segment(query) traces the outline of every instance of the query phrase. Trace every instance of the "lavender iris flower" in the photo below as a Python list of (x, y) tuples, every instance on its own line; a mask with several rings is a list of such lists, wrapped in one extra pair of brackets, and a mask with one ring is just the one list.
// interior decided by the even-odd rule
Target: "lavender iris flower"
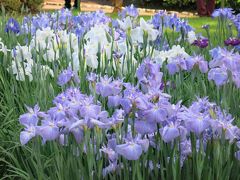
[(181, 70), (188, 70), (188, 66), (186, 65), (188, 65), (186, 60), (183, 56), (182, 58), (182, 55), (178, 55), (178, 56), (171, 58), (168, 60), (167, 68), (170, 75), (173, 75)]
[(98, 115), (101, 111), (101, 106), (93, 104), (91, 101), (87, 100), (86, 100), (82, 102), (84, 103), (83, 104), (81, 108), (80, 109), (80, 113), (82, 117), (92, 118), (96, 118), (95, 119), (99, 116)]
[(143, 150), (142, 146), (134, 142), (127, 142), (127, 143), (119, 145), (116, 146), (116, 152), (121, 155), (128, 160), (138, 160), (140, 157), (143, 151)]
[(15, 19), (11, 18), (10, 18), (7, 23), (5, 27), (5, 32), (8, 32), (6, 33), (11, 32), (17, 34), (20, 32), (20, 25), (19, 24)]
[(125, 7), (125, 9), (124, 9), (119, 13), (119, 17), (123, 18), (122, 19), (126, 17), (127, 16), (134, 17), (132, 18), (137, 18), (139, 14), (138, 11), (138, 9), (134, 7), (133, 3), (132, 5)]
[(135, 126), (134, 126), (136, 130), (139, 134), (145, 135), (146, 134), (150, 134), (156, 132), (157, 128), (157, 126), (155, 122), (150, 122), (142, 120), (138, 120), (136, 121), (135, 122)]
[(61, 120), (65, 118), (66, 116), (66, 107), (59, 103), (55, 105), (57, 106), (55, 107), (53, 107), (48, 110), (48, 114), (52, 117), (53, 117), (57, 120)]
[(22, 145), (25, 145), (30, 140), (34, 137), (36, 136), (36, 130), (35, 126), (29, 125), (31, 126), (26, 126), (24, 130), (22, 132), (21, 130), (20, 137), (20, 141)]
[(212, 14), (213, 19), (214, 18), (219, 17), (226, 18), (230, 19), (233, 15), (233, 9), (231, 8), (218, 8), (220, 9), (215, 9), (213, 13)]
[(150, 122), (160, 123), (166, 120), (168, 115), (168, 108), (171, 106), (169, 102), (164, 100), (159, 101), (157, 104), (149, 104), (149, 108), (143, 112), (143, 116)]
[(57, 126), (57, 122), (53, 120), (49, 117), (43, 120), (42, 121), (42, 125), (37, 127), (36, 130), (37, 130), (37, 134), (39, 134), (43, 139), (43, 141), (44, 143), (49, 140), (50, 141), (57, 139), (59, 136), (59, 127)]
[(132, 110), (134, 109), (137, 110), (144, 110), (148, 109), (148, 104), (147, 97), (145, 96), (141, 93), (133, 93), (131, 94), (130, 94), (120, 100), (120, 104), (125, 112), (128, 113)]
[(80, 83), (79, 77), (78, 77), (77, 73), (71, 70), (71, 68), (69, 68), (67, 69), (62, 71), (61, 73), (58, 77), (58, 85), (63, 86), (72, 80), (74, 82), (78, 84)]
[(40, 111), (40, 109), (38, 105), (35, 105), (34, 108), (33, 108), (26, 106), (26, 107), (28, 111), (29, 112), (22, 115), (20, 115), (19, 120), (19, 121), (21, 124), (26, 126), (26, 125), (30, 126), (29, 125), (37, 126), (38, 122), (38, 118)]
[(97, 94), (99, 94), (104, 97), (115, 95), (118, 95), (122, 89), (122, 82), (123, 81), (119, 80), (112, 81), (112, 77), (108, 78), (108, 76), (103, 76), (105, 77), (100, 77), (100, 82), (97, 82), (96, 85), (96, 90)]
[(143, 87), (141, 87), (148, 90), (152, 87), (160, 87), (162, 83), (162, 78), (163, 74), (164, 73), (160, 72), (160, 65), (156, 63), (151, 62), (150, 58), (148, 58), (144, 60), (144, 61), (137, 70), (136, 74), (139, 82)]
[(208, 74), (208, 78), (209, 80), (213, 80), (217, 86), (221, 86), (227, 83), (228, 77), (227, 71), (226, 68), (213, 68), (215, 69), (211, 69)]
[(186, 34), (190, 31), (194, 30), (193, 29), (188, 23), (188, 22), (179, 18), (178, 18), (176, 14), (168, 15), (166, 11), (160, 11), (160, 12), (154, 15), (152, 19), (152, 23), (156, 29), (158, 29), (162, 30), (163, 27), (168, 28), (174, 29), (175, 31), (179, 32), (181, 31)]
[(185, 140), (180, 143), (181, 153), (182, 155), (186, 156), (192, 153), (191, 141), (189, 140)]
[(108, 96), (108, 107), (116, 107), (120, 105), (120, 100), (123, 98), (121, 96), (117, 95), (115, 96)]
[(180, 136), (180, 133), (177, 125), (172, 122), (170, 123), (168, 123), (170, 124), (166, 126), (161, 129), (160, 131), (163, 141), (165, 141), (167, 143), (172, 141), (179, 136)]
[(187, 69), (188, 71), (192, 70), (194, 66), (198, 66), (200, 71), (202, 72), (200, 73), (207, 73), (208, 69), (208, 63), (205, 59), (204, 61), (204, 57), (200, 56), (193, 56), (195, 57), (190, 57), (186, 59)]

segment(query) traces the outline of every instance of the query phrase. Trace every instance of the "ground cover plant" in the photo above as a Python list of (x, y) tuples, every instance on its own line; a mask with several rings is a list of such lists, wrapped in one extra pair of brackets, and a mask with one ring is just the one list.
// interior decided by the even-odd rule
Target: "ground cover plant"
[(120, 13), (118, 18), (111, 18), (100, 11), (75, 15), (64, 9), (51, 13), (42, 13), (32, 16), (25, 16), (20, 23), (13, 18), (7, 18), (3, 13), (0, 28), (0, 93), (1, 97), (0, 110), (1, 121), (0, 126), (0, 162), (1, 176), (7, 179), (123, 179), (240, 179), (240, 149), (240, 119), (240, 90), (240, 38), (240, 15), (233, 12), (231, 8), (216, 9), (212, 15), (217, 23), (216, 28), (206, 23), (202, 28), (202, 33), (196, 31), (187, 21), (165, 11), (161, 11), (149, 19), (139, 18), (137, 8), (129, 6)]

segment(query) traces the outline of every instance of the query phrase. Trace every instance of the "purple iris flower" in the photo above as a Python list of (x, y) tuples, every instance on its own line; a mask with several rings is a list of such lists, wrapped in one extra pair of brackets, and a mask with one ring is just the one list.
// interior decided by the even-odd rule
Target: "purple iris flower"
[(108, 155), (108, 159), (112, 162), (113, 162), (117, 161), (118, 157), (118, 155), (115, 151), (115, 150), (108, 146), (108, 147), (103, 146), (100, 150), (102, 152), (103, 152)]
[(216, 112), (213, 113), (215, 113), (214, 116), (216, 116), (214, 120), (212, 121), (211, 122), (211, 126), (216, 135), (217, 133), (220, 139), (222, 137), (220, 136), (224, 133), (226, 139), (230, 140), (232, 142), (233, 140), (238, 138), (239, 136), (240, 131), (238, 127), (233, 125), (232, 123), (233, 121), (232, 117), (229, 117), (225, 114), (220, 111)]
[(120, 105), (120, 100), (123, 98), (121, 96), (117, 95), (115, 96), (108, 96), (108, 107), (116, 107)]
[(188, 65), (186, 59), (180, 55), (177, 56), (172, 58), (168, 60), (167, 68), (169, 72), (170, 75), (173, 75), (181, 70), (188, 70), (188, 66), (186, 65)]
[(157, 103), (155, 104), (149, 104), (149, 108), (143, 112), (143, 116), (150, 122), (160, 123), (166, 120), (168, 115), (168, 109), (169, 107), (170, 109), (171, 105), (167, 100), (162, 100)]
[(166, 11), (161, 10), (152, 17), (152, 23), (156, 29), (162, 28), (163, 25), (166, 25), (166, 21), (167, 13)]
[(207, 73), (208, 71), (208, 62), (204, 60), (200, 60), (202, 61), (198, 61), (198, 63), (199, 69), (201, 73)]
[(62, 71), (61, 73), (58, 77), (58, 85), (63, 86), (72, 80), (74, 82), (78, 84), (80, 83), (79, 77), (78, 77), (77, 73), (71, 70), (71, 68), (69, 68), (67, 69)]
[(84, 131), (82, 127), (75, 127), (77, 128), (72, 128), (70, 132), (73, 134), (75, 139), (78, 144), (82, 142), (84, 137)]
[(100, 77), (100, 82), (97, 82), (96, 86), (96, 90), (97, 94), (99, 94), (104, 97), (105, 97), (109, 96), (113, 94), (112, 90), (113, 90), (111, 83), (112, 81), (112, 77), (109, 78), (108, 76), (103, 76), (105, 77)]
[(215, 68), (211, 69), (208, 73), (208, 80), (213, 80), (217, 86), (221, 86), (227, 83), (228, 79), (228, 74), (226, 68)]
[(15, 19), (11, 18), (10, 18), (7, 23), (5, 27), (5, 32), (8, 32), (6, 33), (11, 32), (12, 32), (16, 34), (18, 34), (20, 31), (20, 25), (19, 24)]
[(96, 82), (97, 80), (97, 74), (90, 72), (92, 73), (87, 74), (87, 75), (86, 79), (91, 82)]
[(231, 8), (218, 8), (220, 9), (215, 9), (213, 13), (212, 12), (212, 17), (215, 18), (217, 17), (228, 18), (230, 19), (233, 15), (233, 9)]
[(109, 139), (108, 140), (107, 148), (106, 146), (104, 146), (99, 150), (102, 152), (106, 154), (107, 154), (108, 159), (109, 161), (109, 165), (103, 169), (103, 175), (104, 177), (111, 172), (112, 172), (116, 171), (119, 166), (117, 163), (118, 157), (118, 155), (115, 150), (116, 148), (116, 138), (111, 137), (113, 138)]
[(161, 128), (160, 132), (162, 137), (163, 141), (167, 143), (172, 141), (176, 138), (180, 136), (180, 132), (178, 126), (179, 125), (177, 125), (172, 122), (170, 122), (169, 125), (165, 126), (166, 127)]
[(146, 58), (142, 64), (141, 64), (137, 70), (136, 74), (139, 82), (143, 87), (145, 89), (150, 89), (152, 87), (161, 86), (162, 82), (162, 78), (163, 74), (164, 73), (160, 72), (160, 65), (156, 63), (154, 63), (149, 59), (151, 58)]
[(178, 65), (176, 63), (172, 62), (167, 64), (167, 68), (169, 72), (170, 75), (174, 75), (176, 73), (180, 71), (180, 69)]
[(227, 66), (225, 67), (229, 68), (229, 65), (236, 62), (236, 59), (239, 59), (239, 55), (235, 53), (234, 54), (234, 50), (228, 51), (227, 49), (218, 47), (219, 48), (215, 48), (210, 51), (210, 53), (213, 59), (209, 63), (209, 67), (211, 68), (220, 67)]
[(157, 126), (155, 122), (150, 122), (142, 120), (137, 120), (136, 122), (135, 120), (135, 124), (134, 126), (136, 130), (139, 134), (145, 135), (146, 134), (150, 134), (156, 132), (157, 128)]
[(84, 34), (86, 31), (83, 27), (78, 27), (77, 29), (76, 27), (75, 34), (78, 36), (76, 37), (82, 38)]
[(186, 59), (187, 69), (189, 71), (193, 69), (195, 67), (193, 66), (198, 66), (200, 71), (202, 72), (200, 73), (206, 73), (208, 70), (208, 63), (204, 58), (203, 56), (193, 56), (195, 57), (190, 57)]
[(192, 45), (197, 46), (201, 48), (204, 48), (208, 46), (208, 39), (206, 38), (200, 38), (196, 40), (195, 40)]
[(120, 80), (116, 80), (112, 81), (112, 77), (108, 78), (108, 76), (103, 76), (105, 77), (100, 77), (100, 82), (97, 82), (96, 85), (96, 90), (97, 94), (99, 94), (104, 97), (115, 95), (118, 95), (122, 89), (122, 81)]
[(149, 141), (147, 139), (144, 141), (140, 141), (139, 139), (134, 141), (129, 141), (124, 144), (118, 145), (116, 147), (116, 152), (121, 155), (128, 160), (138, 160), (143, 152), (146, 152), (148, 148)]
[(40, 109), (38, 105), (37, 104), (33, 107), (35, 108), (33, 108), (26, 106), (26, 107), (28, 111), (29, 112), (22, 115), (20, 115), (19, 120), (20, 123), (25, 126), (27, 125), (30, 126), (30, 125), (37, 126), (38, 122), (38, 118), (40, 111)]
[(190, 110), (188, 110), (184, 113), (183, 111), (182, 115), (184, 115), (181, 117), (184, 122), (187, 129), (199, 135), (210, 126), (210, 120), (211, 118), (207, 115), (205, 115), (199, 112), (194, 112)]
[(134, 7), (133, 3), (132, 5), (125, 7), (125, 9), (124, 9), (119, 13), (119, 17), (123, 18), (122, 19), (126, 17), (127, 16), (134, 17), (132, 18), (137, 18), (139, 14), (138, 11), (138, 9)]
[(92, 100), (91, 99), (87, 99), (83, 101), (83, 104), (81, 108), (80, 109), (80, 113), (82, 117), (93, 118), (95, 118), (96, 119), (101, 111), (101, 106), (93, 104)]
[(25, 144), (34, 137), (36, 136), (36, 130), (35, 126), (32, 125), (28, 126), (28, 124), (22, 132), (21, 130), (20, 137), (20, 141), (22, 145), (26, 145)]
[(149, 106), (148, 101), (146, 96), (145, 96), (141, 93), (132, 93), (134, 94), (129, 94), (129, 95), (125, 97), (120, 100), (120, 103), (123, 109), (126, 113), (129, 113), (133, 108), (137, 110), (137, 109), (140, 110), (144, 110), (148, 109), (148, 104)]
[(116, 109), (112, 116), (112, 120), (114, 124), (122, 123), (124, 121), (125, 115), (124, 110), (120, 109)]
[(240, 45), (240, 39), (234, 38), (230, 38), (224, 41), (224, 42), (226, 46), (232, 45), (230, 46), (236, 46)]
[(48, 110), (48, 114), (52, 117), (54, 117), (57, 121), (60, 120), (64, 119), (66, 116), (66, 107), (65, 107), (61, 104), (57, 103), (59, 104), (56, 104), (56, 107), (53, 107)]
[(43, 141), (44, 143), (49, 140), (49, 141), (57, 139), (59, 136), (59, 127), (57, 126), (57, 122), (53, 120), (49, 117), (50, 118), (47, 118), (43, 120), (42, 119), (42, 124), (36, 128), (37, 132), (37, 134), (39, 134), (43, 139)]
[(197, 97), (197, 100), (193, 102), (191, 106), (189, 108), (191, 112), (199, 113), (200, 112), (204, 114), (209, 114), (209, 110), (214, 108), (217, 105), (214, 103), (209, 102), (208, 97), (201, 98)]
[(186, 156), (192, 153), (191, 141), (189, 140), (185, 140), (180, 143), (181, 154), (185, 156)]

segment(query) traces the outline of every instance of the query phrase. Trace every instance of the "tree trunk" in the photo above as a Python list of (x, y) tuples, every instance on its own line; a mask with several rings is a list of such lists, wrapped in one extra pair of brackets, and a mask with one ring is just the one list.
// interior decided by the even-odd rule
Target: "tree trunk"
[(123, 5), (123, 0), (114, 0), (114, 8), (113, 12), (117, 12), (120, 11)]

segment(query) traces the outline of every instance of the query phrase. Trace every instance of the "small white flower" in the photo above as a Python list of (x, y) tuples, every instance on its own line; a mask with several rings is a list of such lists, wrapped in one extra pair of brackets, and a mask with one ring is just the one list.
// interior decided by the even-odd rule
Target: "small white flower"
[(117, 20), (121, 29), (124, 29), (122, 30), (126, 31), (130, 29), (131, 30), (133, 26), (131, 18), (129, 16), (124, 19), (122, 20)]
[(197, 39), (196, 35), (194, 31), (189, 31), (187, 35), (187, 39), (190, 44), (192, 44), (196, 39), (197, 41)]

